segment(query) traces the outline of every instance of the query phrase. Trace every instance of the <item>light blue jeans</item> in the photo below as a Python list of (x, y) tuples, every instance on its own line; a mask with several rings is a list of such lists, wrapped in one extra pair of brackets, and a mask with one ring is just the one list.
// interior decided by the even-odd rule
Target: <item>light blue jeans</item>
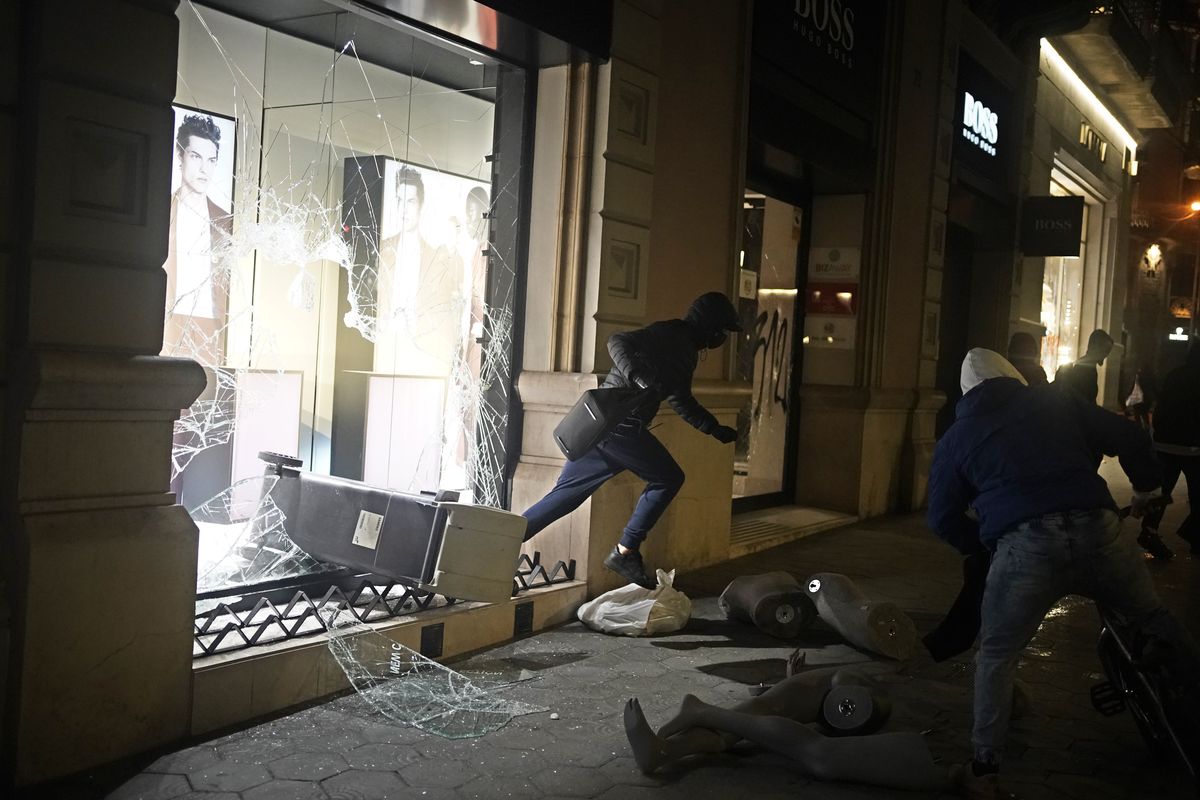
[(1001, 537), (991, 563), (982, 604), (980, 640), (976, 658), (973, 741), (976, 760), (999, 763), (1011, 713), (1014, 673), (1021, 653), (1037, 631), (1048, 611), (1063, 597), (1070, 594), (1086, 596), (1114, 612), (1145, 633), (1183, 644), (1185, 652), (1194, 653), (1195, 644), (1159, 600), (1133, 534), (1122, 535), (1119, 517), (1112, 511), (1100, 509), (1055, 513), (1024, 521)]

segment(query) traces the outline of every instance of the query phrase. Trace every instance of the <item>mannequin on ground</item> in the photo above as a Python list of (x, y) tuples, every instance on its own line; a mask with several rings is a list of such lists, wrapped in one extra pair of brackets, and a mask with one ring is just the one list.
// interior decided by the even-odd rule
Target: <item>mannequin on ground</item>
[(713, 706), (687, 694), (678, 713), (655, 733), (648, 723), (636, 698), (629, 700), (624, 711), (625, 728), (635, 759), (643, 772), (649, 775), (691, 755), (725, 752), (743, 739), (793, 759), (807, 775), (824, 780), (846, 780), (901, 789), (946, 789), (953, 783), (948, 769), (935, 763), (922, 736), (915, 733), (892, 733), (838, 737), (825, 736), (808, 724), (820, 721), (826, 697), (835, 687), (851, 685), (873, 687), (869, 678), (851, 669), (824, 669), (800, 672), (805, 660), (798, 650), (789, 660), (786, 678), (763, 693), (728, 710)]

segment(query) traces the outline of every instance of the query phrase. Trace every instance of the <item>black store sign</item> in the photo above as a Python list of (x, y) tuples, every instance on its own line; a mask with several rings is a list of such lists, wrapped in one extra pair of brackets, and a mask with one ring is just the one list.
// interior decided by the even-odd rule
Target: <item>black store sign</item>
[(758, 0), (754, 3), (753, 48), (756, 56), (766, 59), (787, 75), (813, 88), (866, 119), (874, 119), (886, 5), (872, 0)]
[(959, 56), (956, 107), (954, 122), (954, 153), (956, 161), (969, 167), (974, 171), (999, 183), (1005, 182), (1007, 167), (1020, 130), (1019, 122), (1012, 113), (1011, 92), (972, 58), (960, 50)]
[(1041, 196), (1027, 198), (1022, 202), (1021, 250), (1025, 256), (1060, 256), (1079, 257), (1081, 242), (1084, 198), (1077, 196)]

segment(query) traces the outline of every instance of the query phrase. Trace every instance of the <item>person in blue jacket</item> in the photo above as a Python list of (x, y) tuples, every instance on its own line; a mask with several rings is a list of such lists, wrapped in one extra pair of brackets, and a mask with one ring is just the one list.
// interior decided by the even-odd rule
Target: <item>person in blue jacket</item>
[[(993, 552), (982, 603), (974, 702), (973, 761), (964, 772), (968, 797), (999, 797), (998, 770), (1012, 706), (1014, 671), (1021, 653), (1053, 605), (1068, 594), (1080, 594), (1106, 606), (1147, 634), (1180, 645), (1190, 657), (1196, 646), (1159, 601), (1134, 536), (1121, 536), (1118, 511), (1106, 483), (1096, 472), (1096, 454), (1116, 455), (1133, 485), (1133, 514), (1140, 517), (1160, 488), (1162, 476), (1149, 436), (1138, 425), (1072, 394), (1048, 387), (1028, 388), (1017, 370), (996, 352), (976, 347), (967, 354), (960, 371), (963, 396), (956, 409), (956, 420), (936, 446), (929, 483), (928, 522), (934, 533), (965, 555), (985, 549)], [(977, 521), (967, 515), (973, 508)]]
[(643, 328), (612, 334), (607, 345), (614, 364), (603, 385), (607, 387), (639, 387), (652, 390), (648, 400), (585, 456), (566, 463), (555, 485), (548, 494), (522, 514), (527, 520), (526, 541), (582, 504), (609, 479), (627, 469), (647, 483), (620, 538), (603, 565), (629, 581), (652, 590), (657, 582), (647, 574), (640, 552), (642, 542), (683, 485), (685, 475), (671, 454), (647, 428), (665, 398), (684, 421), (722, 443), (735, 442), (737, 431), (721, 424), (692, 394), (692, 381), (700, 351), (722, 347), (729, 331), (741, 331), (737, 312), (730, 300), (721, 292), (709, 292), (695, 299), (683, 318), (655, 322)]

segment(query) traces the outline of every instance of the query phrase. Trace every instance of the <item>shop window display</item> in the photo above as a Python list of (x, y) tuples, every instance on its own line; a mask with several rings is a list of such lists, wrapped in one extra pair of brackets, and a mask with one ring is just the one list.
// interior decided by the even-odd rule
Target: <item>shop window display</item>
[(492, 165), (498, 67), (486, 59), (411, 36), (403, 28), (338, 8), (274, 29), (186, 1), (180, 5), (180, 55), (175, 121), (174, 169), (163, 354), (194, 359), (205, 368), (209, 386), (176, 426), (172, 462), (172, 489), (201, 525), (201, 589), (232, 587), (327, 569), (289, 544), (271, 507), (258, 451), (284, 452), (304, 459), (305, 468), (408, 492), (451, 490), (479, 504), (503, 506), (494, 476), (504, 473), (503, 409), (488, 406), (489, 388), (509, 384), (512, 332), (511, 293), (513, 265), (486, 253), (497, 191)]
[[(1072, 363), (1081, 355), (1079, 348), (1081, 337), (1080, 322), (1085, 267), (1087, 258), (1088, 231), (1090, 219), (1090, 205), (1085, 201), (1079, 256), (1046, 257), (1043, 276), (1041, 320), (1046, 332), (1042, 341), (1041, 364), (1047, 374), (1053, 376), (1059, 366)], [(1051, 196), (1068, 196), (1073, 194), (1063, 182), (1052, 180), (1050, 190)]]

